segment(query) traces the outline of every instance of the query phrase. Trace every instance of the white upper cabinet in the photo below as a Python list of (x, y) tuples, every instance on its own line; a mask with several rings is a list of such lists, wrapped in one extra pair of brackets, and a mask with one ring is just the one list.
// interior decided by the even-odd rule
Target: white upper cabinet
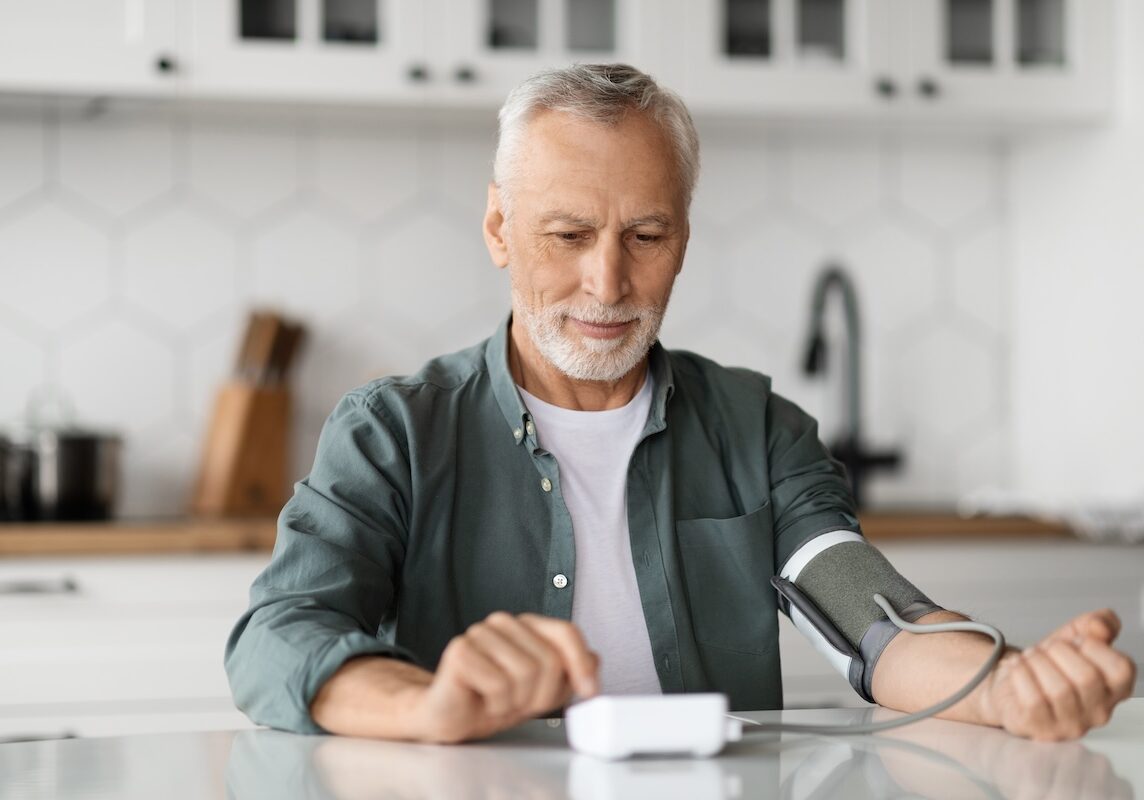
[(898, 0), (902, 8), (895, 18), (898, 29), (894, 35), (908, 46), (905, 62), (907, 69), (899, 74), (905, 93), (934, 112), (958, 115), (970, 112), (980, 115), (1032, 120), (1048, 116), (1097, 117), (1110, 111), (1113, 98), (1113, 0)]
[(496, 106), (518, 82), (542, 68), (578, 62), (629, 62), (652, 72), (659, 59), (660, 28), (666, 20), (655, 0), (467, 0), (449, 5), (449, 13), (438, 18), (432, 28), (433, 61), (443, 73), (435, 88), (439, 98), (459, 102), (472, 102)]
[(714, 0), (695, 4), (678, 0), (687, 23), (672, 30), (673, 49), (685, 54), (678, 74), (672, 76), (695, 109), (734, 114), (939, 118), (946, 116), (983, 120), (1081, 119), (1098, 117), (1111, 109), (1113, 80), (1113, 0)]
[(674, 50), (684, 55), (675, 65), (679, 75), (663, 76), (678, 86), (693, 109), (735, 114), (799, 115), (825, 111), (848, 114), (880, 110), (884, 97), (877, 91), (894, 92), (889, 80), (894, 52), (889, 38), (891, 9), (889, 0), (714, 0), (701, 3), (680, 3), (686, 22), (673, 30)]
[(427, 5), (417, 0), (196, 0), (187, 7), (191, 34), (187, 78), (191, 94), (209, 97), (242, 97), (297, 101), (419, 101), (433, 73), (425, 62)]
[(0, 0), (0, 92), (69, 92), (73, 93), (149, 95), (172, 93), (180, 78), (177, 46), (178, 28), (173, 0)]
[(965, 120), (989, 123), (1097, 119), (1112, 109), (1115, 0), (85, 0), (81, 2), (0, 0), (0, 91), (149, 94), (178, 92), (191, 98), (495, 108), (521, 79), (541, 68), (579, 61), (626, 61), (648, 71), (683, 94), (696, 113), (775, 118), (900, 119)]
[(349, 100), (440, 105), (496, 106), (519, 80), (544, 67), (579, 61), (629, 61), (648, 64), (662, 17), (646, 13), (655, 0), (359, 0), (201, 0), (193, 4), (190, 85), (193, 94), (258, 96), (285, 99)]

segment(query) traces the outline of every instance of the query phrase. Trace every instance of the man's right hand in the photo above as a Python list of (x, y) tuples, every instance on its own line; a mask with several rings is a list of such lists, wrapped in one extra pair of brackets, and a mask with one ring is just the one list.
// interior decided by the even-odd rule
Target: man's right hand
[(420, 740), (454, 742), (485, 737), (566, 705), (575, 694), (585, 698), (597, 694), (598, 657), (589, 650), (579, 630), (568, 621), (531, 614), (514, 615), (497, 611), (448, 642), (431, 683), (422, 689), (421, 697), (412, 705), (416, 723), (421, 731)]
[(331, 733), (447, 743), (485, 737), (566, 705), (574, 694), (587, 699), (598, 692), (598, 657), (589, 650), (578, 629), (568, 621), (531, 614), (514, 615), (497, 611), (448, 643), (434, 674), (401, 661), (380, 657), (360, 657), (345, 663), (320, 689), (309, 708), (316, 723)]

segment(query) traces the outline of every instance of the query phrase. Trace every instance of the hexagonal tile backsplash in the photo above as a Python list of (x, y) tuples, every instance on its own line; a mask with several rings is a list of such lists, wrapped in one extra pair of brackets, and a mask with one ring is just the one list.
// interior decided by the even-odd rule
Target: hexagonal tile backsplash
[[(306, 473), (324, 416), (342, 392), (377, 375), (410, 371), (433, 354), (463, 347), (491, 332), (507, 310), (507, 279), (488, 262), (479, 231), (494, 134), (492, 121), (286, 120), (203, 112), (125, 114), (114, 109), (98, 117), (60, 120), (57, 112), (0, 121), (0, 425), (19, 424), (29, 397), (50, 388), (69, 395), (81, 423), (120, 430), (128, 442), (122, 516), (178, 515), (185, 506), (214, 392), (232, 367), (246, 309), (268, 303), (304, 318), (312, 334), (296, 373), (295, 473)], [(858, 284), (863, 319), (865, 433), (873, 445), (904, 450), (904, 469), (873, 481), (871, 504), (948, 504), (983, 484), (1007, 484), (1009, 334), (1004, 205), (998, 180), (1002, 146), (986, 138), (932, 139), (853, 132), (749, 131), (716, 127), (703, 131), (704, 167), (693, 210), (693, 239), (662, 336), (664, 343), (772, 374), (775, 387), (819, 417), (825, 439), (837, 432), (842, 414), (841, 347), (833, 347), (829, 376), (812, 382), (799, 369), (814, 275), (828, 260), (849, 267)], [(841, 309), (830, 307), (829, 333), (839, 336)]]

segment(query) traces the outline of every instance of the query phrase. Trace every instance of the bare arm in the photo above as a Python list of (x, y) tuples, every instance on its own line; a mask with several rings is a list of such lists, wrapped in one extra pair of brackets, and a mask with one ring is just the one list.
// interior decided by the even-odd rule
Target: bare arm
[(321, 687), (310, 706), (311, 716), (318, 725), (333, 733), (363, 737), (416, 740), (420, 738), (413, 713), (419, 693), (432, 682), (433, 674), (418, 667), (396, 659), (365, 655), (348, 661)]
[[(1034, 646), (1021, 651), (1011, 648), (987, 679), (964, 700), (939, 715), (944, 718), (999, 727), (1017, 735), (1044, 740), (1072, 739), (1106, 723), (1114, 706), (1131, 694), (1135, 679), (1135, 663), (1110, 645), (1121, 629), (1118, 617), (1108, 609), (1079, 616)], [(873, 694), (880, 705), (904, 711), (916, 711), (949, 696), (966, 683), (988, 657), (993, 643), (987, 636), (971, 633), (945, 633), (938, 635), (918, 635), (901, 632), (890, 642), (878, 660), (873, 679)], [(920, 624), (966, 619), (950, 611), (937, 611), (919, 619)]]
[(309, 707), (315, 723), (332, 733), (377, 738), (440, 742), (454, 742), (484, 737), (565, 705), (575, 693), (586, 698), (596, 693), (598, 662), (575, 627), (566, 621), (527, 614), (516, 616), (498, 611), (450, 641), (443, 653), (436, 674), (397, 660), (365, 656), (347, 662), (321, 687)]

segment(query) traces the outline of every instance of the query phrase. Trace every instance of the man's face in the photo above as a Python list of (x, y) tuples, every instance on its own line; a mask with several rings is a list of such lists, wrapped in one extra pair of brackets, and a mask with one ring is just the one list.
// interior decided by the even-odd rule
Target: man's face
[(688, 236), (687, 212), (668, 143), (654, 122), (634, 113), (615, 128), (585, 121), (561, 112), (544, 112), (530, 122), (510, 181), (511, 215), (504, 219), (502, 198), (492, 186), (484, 234), (495, 263), (510, 268), (514, 324), (522, 326), (533, 349), (563, 373), (576, 380), (617, 381), (641, 363), (656, 338), (676, 274), (681, 268)]

